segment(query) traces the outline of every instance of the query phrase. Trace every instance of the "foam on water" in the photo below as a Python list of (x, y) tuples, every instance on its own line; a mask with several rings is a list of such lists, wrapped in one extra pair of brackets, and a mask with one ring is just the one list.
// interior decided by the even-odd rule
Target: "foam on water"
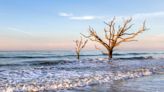
[(112, 83), (114, 79), (115, 80), (125, 79), (140, 77), (153, 74), (158, 73), (162, 71), (163, 72), (164, 67), (164, 63), (163, 58), (160, 57), (164, 55), (164, 54), (160, 53), (158, 53), (159, 58), (154, 58), (158, 56), (156, 56), (152, 53), (118, 53), (114, 54), (113, 64), (108, 64), (108, 60), (106, 59), (106, 55), (91, 53), (83, 54), (81, 58), (81, 61), (77, 61), (72, 53), (68, 52), (57, 53), (55, 52), (0, 52), (0, 90), (2, 90), (2, 92), (25, 91), (29, 91), (34, 90), (32, 91), (57, 90), (75, 88), (75, 87), (91, 85), (95, 84), (108, 83)]
[(99, 58), (101, 59), (84, 59), (80, 61), (82, 62), (75, 61), (71, 63), (67, 63), (58, 65), (56, 66), (52, 65), (44, 66), (46, 65), (32, 66), (28, 66), (8, 67), (1, 67), (0, 70), (0, 77), (1, 81), (0, 85), (0, 89), (5, 91), (6, 92), (9, 90), (20, 91), (29, 91), (31, 90), (36, 91), (41, 90), (39, 91), (50, 90), (57, 90), (62, 89), (73, 88), (79, 86), (83, 86), (107, 82), (112, 83), (113, 80), (116, 80), (134, 78), (149, 75), (150, 75), (164, 68), (164, 62), (161, 60), (155, 61), (157, 60), (148, 60), (142, 61), (136, 60), (130, 61), (132, 60), (127, 61), (123, 60), (114, 60), (112, 65), (107, 63), (105, 59)]
[[(164, 84), (164, 75), (153, 75), (151, 76), (147, 76), (140, 78), (131, 79), (124, 81), (126, 80), (121, 80), (113, 81), (113, 83), (106, 83), (91, 85), (83, 87), (77, 87), (72, 89), (64, 90), (64, 92), (163, 92), (164, 88), (163, 86)], [(63, 92), (62, 90), (61, 92)]]

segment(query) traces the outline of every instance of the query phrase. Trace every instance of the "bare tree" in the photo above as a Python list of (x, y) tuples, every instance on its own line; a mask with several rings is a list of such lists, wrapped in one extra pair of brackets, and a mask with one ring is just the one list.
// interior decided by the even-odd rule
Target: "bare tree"
[(80, 54), (81, 50), (85, 47), (87, 42), (89, 41), (87, 40), (83, 41), (82, 36), (80, 40), (78, 40), (74, 41), (76, 45), (75, 49), (76, 51), (77, 58), (79, 61), (80, 57)]
[(105, 37), (105, 39), (100, 38), (100, 37), (97, 33), (93, 28), (89, 27), (89, 36), (88, 36), (81, 34), (85, 37), (88, 38), (92, 41), (95, 41), (99, 43), (103, 46), (105, 47), (108, 52), (107, 55), (108, 53), (109, 60), (111, 59), (113, 55), (113, 51), (115, 47), (119, 46), (122, 42), (124, 42), (137, 41), (132, 39), (134, 38), (139, 34), (145, 31), (146, 29), (145, 24), (145, 20), (142, 25), (137, 31), (132, 33), (128, 33), (128, 31), (133, 25), (132, 23), (131, 25), (132, 18), (126, 19), (121, 26), (120, 24), (116, 30), (115, 23), (116, 23), (115, 21), (115, 17), (108, 23), (105, 22), (106, 26), (104, 29)]

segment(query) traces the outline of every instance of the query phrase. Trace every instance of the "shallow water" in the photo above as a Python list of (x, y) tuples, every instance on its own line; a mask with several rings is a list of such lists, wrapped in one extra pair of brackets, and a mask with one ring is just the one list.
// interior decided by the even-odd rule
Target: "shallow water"
[[(80, 85), (81, 86), (86, 86), (85, 90), (85, 91), (89, 90), (89, 92), (90, 92), (92, 88), (96, 89), (97, 87), (96, 88), (87, 86), (89, 84), (97, 84), (103, 82), (111, 82), (111, 75), (113, 79), (113, 74), (118, 72), (123, 77), (124, 75), (120, 73), (143, 68), (154, 69), (161, 67), (164, 67), (164, 53), (162, 52), (146, 52), (142, 53), (136, 52), (125, 52), (115, 53), (114, 56), (113, 64), (111, 65), (107, 63), (108, 59), (106, 58), (107, 56), (97, 52), (93, 51), (83, 52), (82, 55), (80, 62), (77, 61), (73, 52), (69, 51), (19, 51), (13, 52), (0, 52), (0, 90), (24, 90), (33, 89), (33, 86), (39, 88), (39, 90), (45, 89), (53, 87), (54, 90), (56, 88), (52, 85), (60, 85), (59, 89), (60, 88), (63, 87), (63, 82), (70, 82), (71, 86), (73, 84), (75, 87)], [(102, 86), (106, 88), (100, 88), (96, 90), (100, 90), (100, 89), (104, 92), (109, 92), (105, 90), (111, 89), (111, 87), (106, 86)], [(83, 81), (87, 79), (92, 79), (86, 82), (89, 82), (87, 83)], [(102, 80), (94, 79), (96, 78), (102, 78)], [(117, 77), (116, 75), (116, 79), (117, 79), (121, 78), (119, 76)], [(74, 81), (79, 81), (79, 84), (78, 84)], [(143, 76), (141, 75), (140, 74), (136, 76)], [(108, 77), (104, 78), (104, 75)], [(114, 90), (115, 90), (113, 86), (112, 88)], [(84, 90), (83, 88), (79, 90)], [(7, 91), (3, 91), (1, 92), (5, 92)]]
[(132, 79), (124, 81), (126, 80), (124, 80), (114, 81), (113, 84), (103, 83), (105, 84), (92, 85), (85, 87), (81, 87), (69, 90), (67, 90), (65, 91), (72, 92), (163, 92), (164, 90), (164, 75), (151, 75), (153, 76), (148, 76), (140, 78)]
[[(67, 60), (72, 61), (76, 60), (76, 56), (74, 52), (75, 51), (68, 51), (58, 50), (56, 51), (0, 51), (0, 66), (5, 66), (24, 65), (38, 64), (38, 63), (47, 61), (48, 62), (56, 62), (64, 60)], [(124, 51), (120, 52), (116, 52), (113, 54), (114, 59), (125, 60), (137, 60), (154, 59), (164, 59), (164, 51), (160, 51), (150, 52), (146, 51), (148, 52), (141, 51), (143, 52), (131, 51)], [(90, 59), (101, 58), (107, 58), (107, 56), (102, 54), (101, 52), (97, 51), (85, 51), (81, 53), (81, 59), (92, 58)]]

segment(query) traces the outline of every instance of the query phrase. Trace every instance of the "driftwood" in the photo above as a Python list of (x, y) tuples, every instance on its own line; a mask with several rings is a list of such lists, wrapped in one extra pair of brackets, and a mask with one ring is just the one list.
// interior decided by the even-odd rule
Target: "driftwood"
[(100, 37), (95, 30), (91, 27), (89, 27), (89, 36), (87, 36), (83, 34), (82, 35), (86, 38), (91, 39), (89, 40), (97, 42), (99, 43), (107, 49), (109, 60), (112, 58), (114, 48), (118, 46), (122, 43), (124, 42), (137, 41), (132, 38), (134, 38), (139, 34), (145, 31), (146, 29), (145, 24), (145, 20), (142, 25), (137, 31), (132, 33), (128, 33), (128, 31), (133, 25), (132, 23), (131, 25), (132, 18), (127, 19), (122, 23), (124, 24), (120, 25), (116, 30), (115, 25), (115, 16), (109, 23), (103, 22), (105, 23), (107, 27), (104, 28), (104, 30), (105, 36), (104, 34), (105, 39), (100, 38)]
[(80, 40), (78, 40), (74, 41), (76, 45), (75, 44), (75, 49), (78, 61), (80, 58), (80, 54), (81, 50), (85, 47), (88, 41), (88, 40), (83, 41), (82, 36)]

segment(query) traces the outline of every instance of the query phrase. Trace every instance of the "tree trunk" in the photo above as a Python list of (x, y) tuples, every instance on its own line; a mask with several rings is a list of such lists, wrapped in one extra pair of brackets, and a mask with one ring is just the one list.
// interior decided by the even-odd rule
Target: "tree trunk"
[(108, 60), (111, 60), (113, 55), (113, 50), (108, 50)]
[(80, 57), (80, 53), (77, 53), (77, 58), (79, 61)]

